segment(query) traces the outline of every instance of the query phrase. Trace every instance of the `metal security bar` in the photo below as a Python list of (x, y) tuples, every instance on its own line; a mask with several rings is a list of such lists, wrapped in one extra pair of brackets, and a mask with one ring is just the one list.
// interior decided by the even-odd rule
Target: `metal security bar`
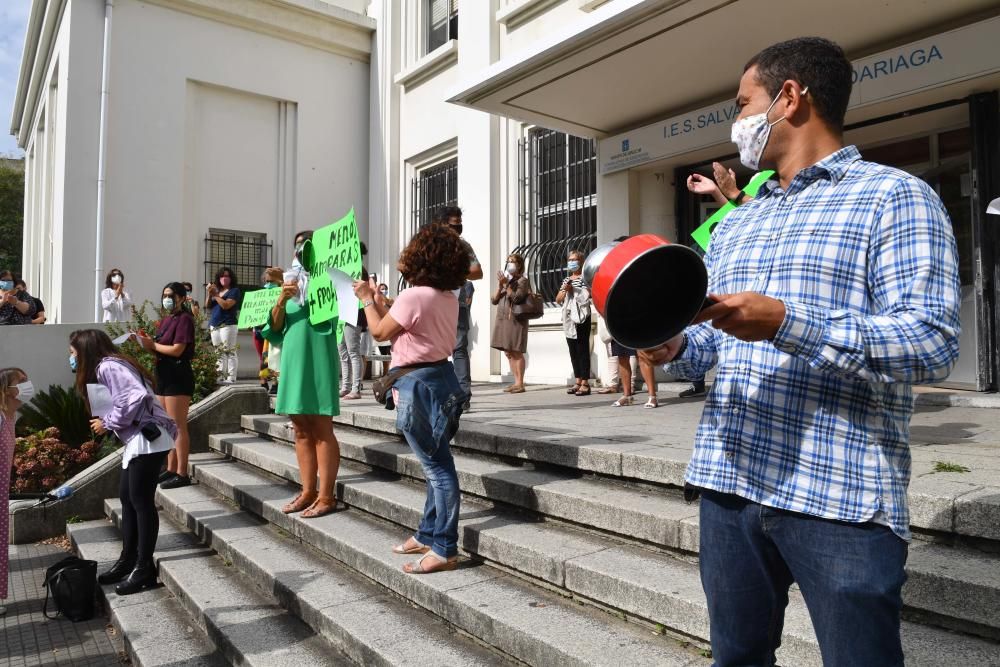
[(596, 247), (597, 212), (596, 199), (596, 150), (595, 141), (537, 127), (519, 142), (518, 179), (518, 232), (516, 252), (525, 258), (528, 276), (534, 289), (541, 294), (547, 305), (554, 305), (555, 297), (566, 274), (565, 266), (568, 252), (577, 249), (587, 254)]
[[(438, 165), (422, 170), (411, 182), (411, 215), (406, 236), (403, 240), (404, 246), (419, 228), (432, 222), (435, 212), (446, 206), (457, 206), (458, 162), (457, 157)], [(407, 286), (401, 275), (397, 285), (397, 290), (402, 290)]]
[(238, 284), (245, 287), (259, 286), (263, 270), (271, 265), (273, 244), (267, 241), (266, 235), (252, 232), (244, 232), (212, 229), (206, 234), (205, 241), (204, 284), (212, 281), (217, 271), (223, 267), (228, 267), (235, 272)]

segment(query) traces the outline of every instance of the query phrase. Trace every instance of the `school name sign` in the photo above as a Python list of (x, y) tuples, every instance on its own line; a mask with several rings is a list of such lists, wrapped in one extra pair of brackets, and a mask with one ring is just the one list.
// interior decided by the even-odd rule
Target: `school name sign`
[[(879, 53), (853, 62), (853, 87), (848, 109), (854, 109), (1000, 71), (1000, 49), (997, 45), (1000, 32), (1000, 16)], [(602, 174), (609, 174), (657, 160), (729, 142), (731, 125), (738, 115), (735, 100), (727, 100), (632, 131), (601, 140), (599, 144), (599, 166)]]

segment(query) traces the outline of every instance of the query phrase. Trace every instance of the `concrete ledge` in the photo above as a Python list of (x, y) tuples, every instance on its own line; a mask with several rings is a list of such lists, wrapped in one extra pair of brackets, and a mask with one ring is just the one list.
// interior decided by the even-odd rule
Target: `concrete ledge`
[(257, 385), (237, 384), (220, 388), (190, 408), (188, 423), (192, 453), (208, 451), (208, 439), (211, 434), (231, 432), (239, 429), (242, 415), (263, 412), (270, 408), (266, 391)]

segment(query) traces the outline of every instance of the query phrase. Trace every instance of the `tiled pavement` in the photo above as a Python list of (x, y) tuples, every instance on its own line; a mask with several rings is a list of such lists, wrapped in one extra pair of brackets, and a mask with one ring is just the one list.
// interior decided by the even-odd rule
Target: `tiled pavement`
[(106, 667), (120, 664), (117, 649), (106, 630), (108, 620), (102, 612), (89, 621), (74, 623), (64, 619), (48, 620), (41, 614), (45, 593), (43, 585), (45, 569), (68, 554), (56, 545), (10, 545), (10, 576), (9, 597), (6, 601), (7, 614), (0, 618), (0, 667), (41, 667), (45, 666)]

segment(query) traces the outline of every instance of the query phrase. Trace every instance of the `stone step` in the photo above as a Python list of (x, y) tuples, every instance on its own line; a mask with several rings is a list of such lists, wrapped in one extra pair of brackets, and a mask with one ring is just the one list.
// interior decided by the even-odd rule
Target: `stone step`
[[(695, 563), (553, 522), (538, 522), (490, 503), (465, 498), (460, 526), (460, 543), (466, 551), (598, 603), (708, 643), (708, 612)], [(909, 608), (934, 615), (938, 623), (996, 638), (1000, 607), (1000, 559), (975, 552), (922, 543), (912, 547), (904, 599)], [(413, 529), (420, 521), (425, 495), (424, 486), (391, 479), (345, 462), (338, 478), (338, 496), (350, 505)], [(300, 480), (293, 451), (285, 445), (261, 440), (236, 444), (221, 438), (212, 443), (219, 451), (297, 484)], [(780, 656), (789, 664), (819, 664), (818, 648), (805, 605), (795, 593), (790, 601)], [(943, 631), (904, 622), (903, 637), (914, 664), (934, 662), (917, 660), (927, 637), (938, 637), (928, 644), (956, 643), (972, 655), (990, 648)], [(225, 492), (236, 495), (239, 490), (231, 487)]]
[[(175, 516), (184, 516), (188, 526), (200, 524), (201, 514), (211, 508), (210, 516), (237, 511), (221, 500), (211, 500), (216, 492), (298, 538), (507, 655), (532, 665), (602, 665), (627, 660), (632, 665), (707, 665), (706, 661), (688, 647), (688, 643), (654, 635), (640, 625), (627, 623), (613, 615), (572, 601), (487, 565), (466, 560), (456, 571), (416, 577), (402, 572), (401, 566), (414, 558), (391, 553), (391, 547), (405, 540), (410, 532), (354, 509), (311, 520), (283, 514), (279, 509), (298, 490), (293, 485), (241, 463), (203, 454), (192, 456), (192, 472), (200, 485), (159, 493), (165, 509)], [(231, 529), (224, 526), (215, 530), (209, 525), (199, 529), (216, 533)]]
[[(339, 563), (249, 513), (237, 510), (218, 496), (192, 486), (190, 491), (174, 490), (168, 498), (160, 498), (172, 521), (182, 522), (231, 567), (247, 578), (269, 599), (274, 599), (357, 664), (387, 666), (412, 664), (414, 654), (429, 664), (483, 666), (507, 665), (512, 661), (473, 642), (427, 612), (404, 602), (370, 580), (350, 571)], [(117, 525), (120, 520), (120, 502), (108, 499), (105, 510)], [(189, 496), (197, 499), (197, 508), (181, 502)]]
[[(691, 454), (690, 447), (670, 443), (688, 442), (693, 435), (693, 425), (664, 421), (660, 442), (649, 442), (647, 438), (626, 433), (581, 439), (578, 435), (568, 434), (555, 427), (549, 431), (464, 419), (455, 439), (454, 447), (459, 451), (566, 468), (605, 477), (630, 480), (677, 488), (683, 487), (685, 469)], [(926, 461), (915, 465), (915, 475), (909, 487), (911, 526), (917, 531), (951, 534), (1000, 541), (1000, 498), (995, 488), (958, 474), (946, 475), (916, 474), (917, 470), (931, 465)], [(385, 410), (380, 406), (362, 402), (343, 407), (340, 416), (336, 417), (338, 437), (349, 426), (385, 440), (399, 440), (395, 425), (395, 412)], [(244, 415), (241, 421), (243, 429), (276, 439), (291, 440), (287, 417), (278, 415)]]
[[(116, 596), (113, 585), (98, 588), (99, 594), (110, 613), (112, 623), (125, 645), (125, 649), (132, 664), (138, 667), (223, 667), (229, 664), (172, 594), (163, 586), (126, 597)], [(117, 530), (104, 519), (67, 525), (67, 534), (80, 558), (98, 561), (100, 572), (117, 560), (121, 549), (121, 539)]]
[[(160, 580), (219, 651), (231, 664), (268, 667), (292, 664), (331, 665), (356, 664), (341, 651), (261, 591), (252, 580), (232, 567), (232, 563), (205, 545), (194, 535), (175, 524), (166, 513), (162, 512), (156, 555)], [(105, 503), (106, 514), (120, 527), (120, 502), (108, 499)]]

